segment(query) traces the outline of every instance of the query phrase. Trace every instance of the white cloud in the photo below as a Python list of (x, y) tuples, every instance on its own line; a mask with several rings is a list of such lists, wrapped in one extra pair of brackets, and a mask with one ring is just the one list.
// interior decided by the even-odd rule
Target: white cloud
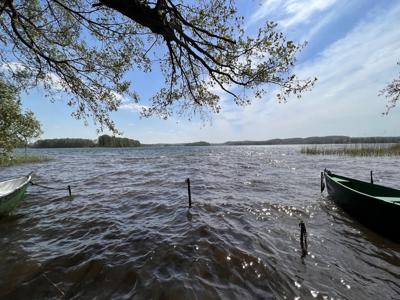
[(335, 42), (312, 61), (304, 64), (297, 71), (300, 77), (312, 77), (317, 76), (319, 80), (313, 91), (305, 95), (301, 101), (292, 100), (285, 104), (280, 105), (273, 101), (256, 103), (251, 106), (237, 112), (237, 120), (231, 120), (235, 124), (242, 124), (247, 120), (246, 126), (240, 127), (240, 138), (264, 139), (274, 137), (280, 137), (337, 134), (362, 135), (399, 134), (396, 120), (399, 116), (399, 110), (393, 110), (388, 117), (382, 117), (381, 113), (385, 111), (385, 99), (376, 95), (398, 72), (398, 67), (396, 63), (399, 59), (400, 40), (399, 21), (400, 6), (388, 12), (376, 12), (375, 17), (367, 20), (357, 26), (343, 38)]
[(26, 66), (21, 63), (17, 62), (6, 62), (8, 63), (3, 63), (0, 67), (0, 71), (10, 71), (15, 72), (22, 71), (26, 70)]
[(335, 4), (336, 0), (265, 0), (259, 9), (256, 10), (250, 17), (249, 24), (252, 24), (268, 17), (273, 16), (278, 16), (278, 20), (276, 20), (282, 27), (290, 27), (297, 24), (304, 23), (308, 23), (315, 14), (320, 13), (327, 10)]
[(259, 21), (263, 19), (274, 11), (276, 11), (277, 7), (281, 4), (282, 4), (282, 0), (265, 0), (261, 6), (257, 8), (255, 12), (250, 16), (249, 24), (251, 24)]
[(131, 102), (123, 102), (119, 108), (119, 109), (131, 111), (142, 112), (144, 108), (145, 109), (148, 109), (148, 107), (144, 105), (141, 105), (137, 103)]
[(308, 22), (313, 15), (321, 12), (326, 10), (332, 6), (337, 0), (306, 0), (308, 1), (300, 0), (291, 0), (285, 5), (285, 9), (288, 16), (279, 23), (284, 27), (289, 27), (301, 23)]
[(66, 89), (69, 90), (71, 90), (67, 87), (65, 87), (65, 83), (64, 85), (61, 79), (57, 74), (53, 73), (48, 73), (45, 78), (44, 80), (46, 84), (48, 84), (54, 90), (62, 91)]
[(114, 91), (111, 91), (111, 93), (115, 98), (117, 100), (122, 102), (123, 103), (127, 103), (128, 101), (127, 99), (123, 97), (123, 95)]

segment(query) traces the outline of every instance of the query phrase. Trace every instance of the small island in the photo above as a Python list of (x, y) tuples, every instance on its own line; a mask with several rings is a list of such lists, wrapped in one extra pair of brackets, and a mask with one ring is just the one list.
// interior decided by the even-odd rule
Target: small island
[(142, 144), (137, 140), (127, 138), (111, 136), (107, 135), (100, 135), (97, 140), (74, 138), (47, 139), (39, 140), (31, 145), (32, 148), (79, 148), (102, 147), (114, 147), (118, 148), (123, 147), (138, 147)]
[(51, 158), (43, 155), (27, 155), (26, 148), (86, 148), (103, 147), (116, 148), (139, 147), (143, 145), (137, 140), (122, 137), (118, 137), (106, 135), (102, 135), (96, 140), (77, 138), (68, 138), (46, 139), (37, 140), (37, 141), (31, 144), (25, 144), (21, 142), (16, 144), (14, 148), (25, 148), (25, 154), (20, 154), (13, 152), (0, 154), (0, 166), (8, 166), (25, 163), (36, 163), (51, 160)]

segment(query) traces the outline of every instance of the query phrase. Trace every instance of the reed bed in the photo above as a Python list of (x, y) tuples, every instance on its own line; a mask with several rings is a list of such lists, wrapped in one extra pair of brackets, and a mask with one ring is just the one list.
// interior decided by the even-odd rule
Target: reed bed
[(400, 144), (375, 144), (377, 145), (371, 144), (365, 145), (361, 144), (353, 145), (347, 145), (340, 147), (326, 146), (306, 146), (301, 149), (301, 153), (309, 155), (332, 155), (345, 156), (343, 155), (352, 156), (400, 156)]
[(0, 167), (9, 166), (26, 163), (36, 163), (43, 162), (51, 160), (50, 158), (45, 156), (19, 155), (15, 155), (13, 156), (0, 156)]

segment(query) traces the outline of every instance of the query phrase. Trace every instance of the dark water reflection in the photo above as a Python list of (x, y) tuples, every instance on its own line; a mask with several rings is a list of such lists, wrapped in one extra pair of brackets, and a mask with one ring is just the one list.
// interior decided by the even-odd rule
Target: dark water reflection
[[(133, 149), (40, 150), (55, 158), (49, 162), (0, 169), (0, 179), (35, 171), (35, 181), (54, 186), (72, 184), (74, 199), (69, 201), (65, 191), (42, 190), (30, 186), (26, 200), (13, 216), (0, 220), (0, 298), (5, 299), (152, 299), (400, 299), (400, 246), (360, 225), (319, 192), (319, 172), (326, 167), (343, 174), (369, 180), (369, 170), (373, 169), (377, 183), (400, 188), (398, 179), (400, 158), (357, 158), (301, 155), (298, 147), (261, 147), (177, 147)], [(298, 223), (301, 218), (306, 223), (308, 232), (308, 256), (301, 258)], [(187, 177), (191, 178), (193, 205), (191, 210), (187, 210), (187, 192), (185, 181)]]

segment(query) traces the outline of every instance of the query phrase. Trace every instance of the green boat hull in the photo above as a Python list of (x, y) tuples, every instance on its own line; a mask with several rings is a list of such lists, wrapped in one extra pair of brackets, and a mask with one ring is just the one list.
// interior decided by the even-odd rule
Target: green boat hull
[(400, 191), (395, 189), (373, 184), (334, 174), (326, 171), (324, 175), (328, 193), (339, 206), (363, 224), (375, 231), (396, 241), (400, 241)]

